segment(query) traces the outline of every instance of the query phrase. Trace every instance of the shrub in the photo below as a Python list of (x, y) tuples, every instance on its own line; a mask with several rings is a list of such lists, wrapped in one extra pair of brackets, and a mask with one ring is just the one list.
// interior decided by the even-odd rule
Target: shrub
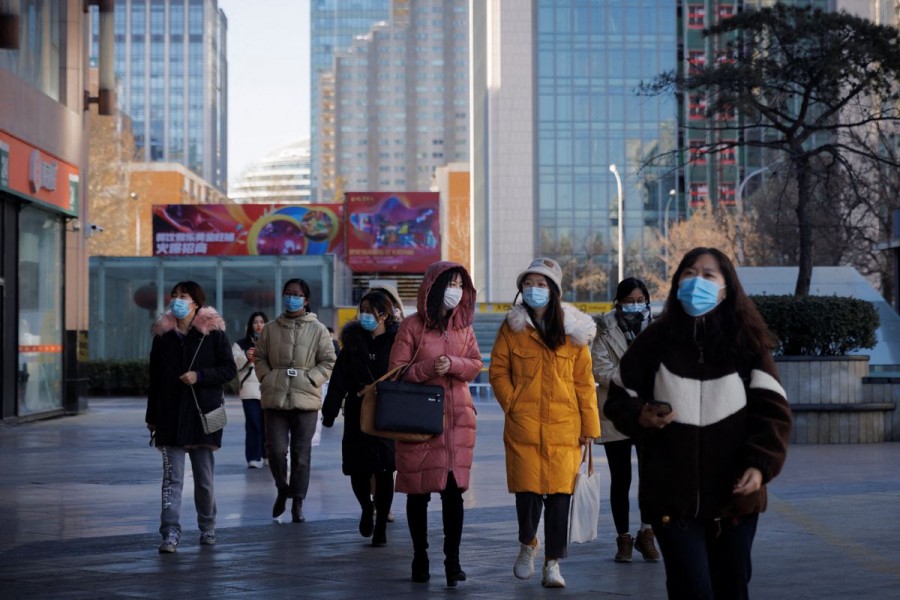
[(81, 376), (89, 379), (89, 395), (146, 395), (149, 387), (149, 360), (92, 360), (80, 364)]
[(776, 296), (751, 296), (769, 327), (778, 340), (778, 347), (774, 350), (777, 355), (794, 356), (802, 355), (815, 356), (831, 356), (844, 355), (860, 349), (874, 347), (877, 342), (875, 332), (879, 325), (878, 313), (871, 302), (848, 297), (828, 296), (797, 297), (792, 295)]

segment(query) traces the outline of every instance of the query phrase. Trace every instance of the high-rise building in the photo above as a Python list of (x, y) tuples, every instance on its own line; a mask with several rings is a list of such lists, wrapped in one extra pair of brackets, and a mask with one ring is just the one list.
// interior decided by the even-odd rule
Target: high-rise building
[[(669, 192), (677, 187), (673, 173), (664, 169), (640, 170), (641, 160), (660, 150), (673, 148), (678, 135), (675, 100), (665, 97), (638, 97), (634, 91), (641, 83), (677, 66), (678, 44), (676, 0), (607, 0), (588, 3), (576, 0), (540, 0), (524, 3), (513, 0), (472, 0), (472, 124), (475, 261), (475, 282), (483, 301), (509, 301), (516, 276), (533, 255), (571, 256), (567, 282), (594, 272), (610, 274), (606, 286), (584, 286), (566, 299), (591, 300), (609, 299), (616, 284), (618, 221), (623, 219), (625, 265), (635, 264), (659, 230), (668, 211), (673, 216), (683, 208)], [(623, 211), (619, 215), (617, 186), (612, 164), (622, 179)]]
[[(320, 146), (321, 116), (321, 78), (332, 71), (334, 57), (338, 50), (349, 47), (355, 36), (365, 34), (377, 23), (388, 19), (392, 2), (388, 0), (355, 0), (351, 2), (338, 0), (314, 0), (310, 2), (311, 12), (311, 134), (313, 193), (317, 190), (321, 163), (317, 154)], [(409, 0), (401, 0), (392, 4), (409, 5)]]
[(292, 142), (276, 149), (246, 170), (237, 183), (229, 189), (229, 198), (238, 203), (290, 203), (309, 204), (311, 194), (310, 149), (309, 139)]
[(323, 85), (319, 155), (320, 161), (319, 197), (328, 198), (338, 189), (349, 191), (429, 191), (436, 168), (452, 163), (468, 160), (468, 53), (468, 0), (420, 0), (414, 3), (395, 2), (389, 22), (376, 25), (365, 36), (357, 36), (350, 47), (337, 53), (332, 74)]
[[(120, 109), (131, 118), (138, 161), (180, 163), (220, 190), (227, 190), (227, 107), (227, 63), (226, 54), (227, 20), (216, 0), (115, 0), (115, 74), (118, 84), (118, 101)], [(95, 27), (93, 34), (94, 49), (98, 40)]]

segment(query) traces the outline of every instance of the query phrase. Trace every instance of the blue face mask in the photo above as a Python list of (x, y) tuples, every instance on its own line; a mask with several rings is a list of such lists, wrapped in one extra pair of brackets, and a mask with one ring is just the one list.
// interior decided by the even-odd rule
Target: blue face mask
[(621, 309), (623, 313), (628, 314), (641, 313), (644, 308), (644, 305), (634, 304), (621, 304)]
[(687, 279), (682, 281), (679, 286), (677, 297), (686, 313), (693, 317), (699, 317), (713, 310), (719, 303), (718, 296), (720, 288), (716, 283), (699, 277)]
[(177, 319), (184, 319), (190, 312), (190, 301), (181, 298), (171, 299), (170, 306), (170, 310)]
[(296, 312), (300, 310), (304, 307), (304, 297), (302, 296), (284, 294), (282, 298), (282, 305), (285, 312)]
[(377, 318), (373, 314), (369, 313), (362, 313), (359, 318), (359, 321), (362, 327), (367, 331), (371, 332), (378, 328), (379, 322)]
[(550, 292), (549, 288), (533, 287), (528, 287), (523, 290), (522, 294), (524, 302), (529, 306), (535, 309), (539, 309), (542, 308), (548, 304), (550, 297)]

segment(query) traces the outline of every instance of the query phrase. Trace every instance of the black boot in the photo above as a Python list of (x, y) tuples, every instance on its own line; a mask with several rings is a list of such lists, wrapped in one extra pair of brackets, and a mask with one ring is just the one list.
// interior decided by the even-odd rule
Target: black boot
[(387, 525), (386, 514), (383, 518), (380, 512), (376, 519), (371, 543), (373, 547), (382, 547), (386, 546), (386, 523)]
[(368, 502), (368, 504), (363, 508), (359, 524), (359, 532), (363, 537), (367, 538), (373, 535), (373, 521), (374, 505), (372, 502)]
[(303, 499), (298, 497), (293, 499), (291, 510), (292, 520), (293, 523), (301, 523), (305, 522), (305, 518), (302, 512), (302, 507)]
[(458, 558), (459, 557), (453, 558), (448, 557), (444, 562), (447, 582), (447, 587), (456, 587), (458, 581), (466, 581), (467, 578), (465, 572), (461, 569)]
[(272, 518), (276, 519), (285, 512), (287, 499), (287, 491), (280, 489), (278, 491), (276, 500), (273, 506), (272, 513)]
[(430, 577), (429, 566), (429, 560), (426, 551), (415, 551), (412, 563), (412, 574), (411, 578), (413, 582), (418, 582), (420, 583), (429, 581)]

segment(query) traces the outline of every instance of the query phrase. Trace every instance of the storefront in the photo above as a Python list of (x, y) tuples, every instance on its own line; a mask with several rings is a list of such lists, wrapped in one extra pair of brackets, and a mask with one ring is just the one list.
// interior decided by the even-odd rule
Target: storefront
[[(78, 216), (80, 169), (0, 129), (0, 227), (3, 233), (0, 279), (2, 294), (0, 301), (0, 333), (5, 359), (2, 371), (3, 418), (25, 419), (63, 412), (65, 396), (64, 340), (65, 334), (65, 231), (68, 220)], [(14, 362), (5, 358), (17, 357)]]

